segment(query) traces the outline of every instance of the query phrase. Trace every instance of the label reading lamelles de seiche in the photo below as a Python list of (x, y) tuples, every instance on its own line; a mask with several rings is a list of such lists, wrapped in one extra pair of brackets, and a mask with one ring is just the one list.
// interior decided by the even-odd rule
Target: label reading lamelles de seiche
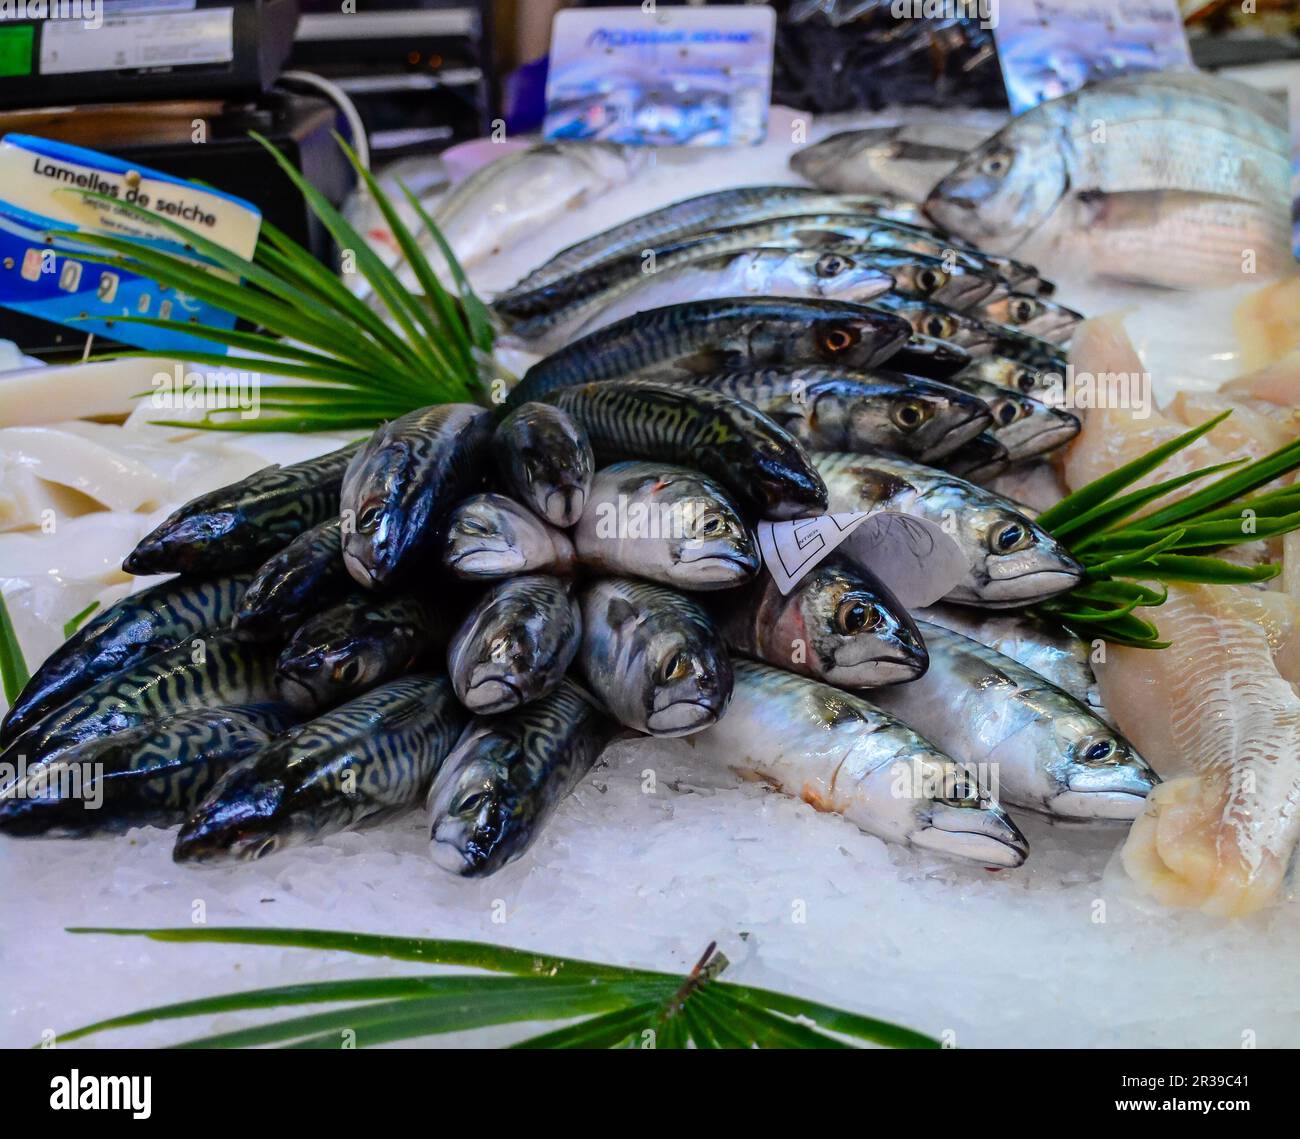
[(548, 139), (596, 139), (640, 145), (732, 146), (756, 144), (765, 139), (771, 93), (776, 13), (767, 5), (690, 8), (653, 6), (560, 11), (555, 17), (547, 80), (545, 134)]
[[(0, 139), (0, 306), (144, 348), (223, 351), (209, 340), (120, 320), (125, 317), (181, 321), (223, 328), (234, 327), (234, 315), (120, 267), (97, 264), (89, 259), (103, 254), (76, 241), (76, 232), (99, 232), (132, 237), (155, 249), (183, 252), (182, 242), (166, 227), (138, 217), (115, 203), (128, 201), (185, 227), (233, 253), (249, 259), (256, 247), (262, 214), (253, 204), (228, 194), (90, 150), (30, 136), (12, 134)], [(71, 232), (51, 238), (52, 230)], [(110, 202), (87, 196), (104, 195)]]

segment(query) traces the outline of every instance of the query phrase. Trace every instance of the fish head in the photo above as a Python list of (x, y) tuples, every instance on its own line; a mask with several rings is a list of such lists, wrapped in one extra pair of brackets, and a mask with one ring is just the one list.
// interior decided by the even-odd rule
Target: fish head
[(814, 359), (805, 362), (820, 362), (851, 369), (866, 370), (885, 360), (907, 341), (910, 330), (906, 321), (887, 313), (870, 310), (857, 313), (842, 311), (814, 315), (811, 319), (811, 339), (809, 350)]
[(990, 296), (998, 286), (998, 280), (990, 274), (981, 274), (955, 256), (948, 258), (889, 248), (877, 251), (876, 263), (894, 276), (898, 292), (963, 311)]
[(951, 599), (998, 605), (1027, 604), (1071, 589), (1081, 581), (1084, 570), (1063, 545), (1023, 514), (996, 502), (973, 504), (967, 502), (959, 516), (960, 524), (969, 536), (973, 578), (979, 587), (963, 597), (954, 592)]
[(838, 686), (853, 688), (890, 684), (917, 679), (926, 671), (930, 659), (919, 631), (908, 613), (877, 580), (845, 558), (832, 556), (821, 563), (799, 583), (784, 609), (776, 638), (807, 643), (818, 677)]
[(501, 462), (510, 465), (513, 483), (542, 513), (551, 524), (564, 528), (574, 525), (582, 515), (589, 495), (594, 469), (593, 451), (586, 433), (560, 407), (529, 401), (516, 409), (502, 425), (499, 433)]
[(761, 558), (753, 535), (735, 508), (719, 493), (679, 498), (670, 520), (672, 524), (667, 541), (670, 560), (668, 574), (674, 583), (686, 588), (724, 588), (751, 579), (761, 567)]
[(554, 551), (549, 533), (532, 512), (503, 496), (495, 494), (483, 494), (467, 499), (455, 508), (449, 520), (444, 550), (444, 563), (461, 578), (495, 578), (528, 571), (549, 562)]
[(925, 763), (926, 781), (931, 793), (916, 818), (916, 826), (907, 837), (914, 846), (996, 869), (1014, 868), (1022, 865), (1029, 853), (1028, 841), (997, 801), (984, 790), (973, 772), (950, 760), (936, 760)]
[(491, 874), (510, 860), (523, 832), (517, 824), (514, 796), (510, 792), (510, 765), (518, 760), (518, 750), (508, 738), (490, 729), (481, 728), (468, 734), (448, 757), (431, 788), (427, 802), (431, 821), (431, 857), (440, 868), (467, 877)]
[(847, 435), (850, 449), (861, 450), (882, 437), (882, 430), (896, 436), (898, 451), (925, 462), (945, 456), (982, 432), (990, 424), (990, 415), (983, 401), (961, 390), (939, 383), (910, 379), (884, 399), (871, 398), (855, 401), (851, 406)]
[(272, 766), (247, 761), (232, 769), (223, 776), (180, 828), (173, 850), (174, 861), (181, 863), (207, 863), (256, 860), (269, 855), (293, 839), (288, 808), (289, 793), (286, 781), (279, 775), (270, 773)]
[(974, 149), (934, 186), (924, 205), (925, 213), (943, 229), (1001, 253), (1015, 248), (1046, 221), (1069, 188), (1066, 141), (1061, 129), (1047, 117), (1031, 114), (1019, 117), (1007, 128)]
[(789, 165), (794, 172), (815, 185), (823, 185), (835, 180), (834, 175), (843, 166), (865, 149), (873, 153), (878, 146), (884, 145), (898, 133), (897, 126), (840, 132), (801, 149), (790, 157)]
[(1081, 427), (1079, 419), (1070, 413), (1049, 406), (1041, 401), (1008, 390), (994, 397), (989, 406), (993, 417), (993, 432), (1015, 460), (1037, 456), (1064, 444), (1077, 435)]
[(178, 567), (190, 572), (201, 571), (213, 547), (229, 535), (240, 520), (238, 512), (227, 510), (205, 510), (189, 513), (182, 509), (166, 520), (144, 538), (123, 560), (122, 567), (127, 574), (146, 575), (158, 572), (171, 572)]
[(403, 449), (375, 446), (371, 445), (354, 456), (345, 475), (342, 495), (343, 501), (353, 503), (353, 516), (344, 518), (342, 529), (343, 560), (354, 580), (371, 588), (387, 583), (426, 519), (426, 511), (406, 501), (406, 486), (415, 484), (410, 472), (409, 454)]
[(686, 735), (710, 726), (720, 718), (730, 698), (732, 687), (732, 673), (729, 658), (714, 645), (703, 644), (687, 630), (663, 628), (652, 635), (642, 657), (644, 691), (647, 697), (646, 728), (653, 735), (671, 737)]
[(855, 302), (864, 302), (888, 292), (895, 284), (893, 276), (866, 258), (833, 249), (823, 250), (804, 249), (791, 251), (766, 251), (765, 255), (770, 255), (780, 261), (779, 273), (799, 286), (805, 295)]
[(362, 691), (376, 684), (390, 669), (386, 636), (391, 630), (385, 629), (384, 634), (343, 636), (335, 640), (288, 647), (278, 660), (276, 677), (278, 689), (285, 702), (298, 711), (315, 711), (337, 703), (343, 698)]
[(1077, 714), (1054, 716), (1053, 725), (1061, 759), (1051, 767), (1052, 784), (1047, 805), (1048, 812), (1054, 817), (1082, 820), (1134, 820), (1144, 811), (1146, 798), (1161, 781), (1158, 776), (1127, 739), (1081, 708)]
[(1069, 340), (1075, 328), (1083, 319), (1081, 314), (1058, 303), (1023, 293), (1010, 293), (1005, 296), (985, 303), (977, 310), (977, 314), (982, 318), (1055, 343), (1063, 343)]

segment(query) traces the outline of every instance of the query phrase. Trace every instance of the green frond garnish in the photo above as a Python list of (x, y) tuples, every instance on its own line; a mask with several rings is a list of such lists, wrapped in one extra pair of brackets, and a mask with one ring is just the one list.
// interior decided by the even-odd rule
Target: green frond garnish
[(491, 1026), (542, 1021), (573, 1022), (513, 1044), (514, 1048), (755, 1048), (845, 1048), (854, 1040), (895, 1048), (939, 1048), (939, 1041), (909, 1029), (797, 997), (718, 980), (728, 961), (710, 945), (688, 976), (620, 967), (473, 942), (392, 937), (321, 930), (237, 928), (121, 929), (78, 928), (69, 933), (141, 936), (164, 942), (195, 942), (325, 949), (431, 964), (470, 967), (487, 973), (369, 978), (295, 984), (163, 1005), (88, 1025), (61, 1035), (60, 1044), (106, 1030), (221, 1013), (334, 1004), (338, 1007), (187, 1041), (182, 1047), (245, 1047), (340, 1048), (345, 1040), (363, 1048)]
[(455, 292), (444, 285), (396, 208), (343, 139), (334, 136), (387, 221), (423, 295), (410, 292), (344, 216), (263, 137), (251, 136), (272, 155), (342, 251), (347, 251), (373, 292), (375, 306), (360, 298), (305, 248), (265, 220), (253, 258), (243, 258), (179, 223), (133, 203), (82, 190), (65, 190), (104, 202), (167, 230), (183, 248), (181, 253), (157, 248), (130, 237), (90, 232), (56, 233), (96, 250), (80, 259), (133, 271), (167, 288), (227, 311), (252, 328), (219, 329), (187, 321), (138, 316), (115, 317), (112, 323), (167, 330), (213, 343), (228, 351), (128, 350), (99, 358), (181, 359), (201, 366), (281, 377), (294, 383), (264, 389), (257, 418), (245, 418), (238, 409), (217, 408), (185, 426), (230, 431), (333, 431), (374, 426), (416, 408), (442, 402), (483, 402), (482, 360), (494, 345), (493, 321), (429, 214), (404, 190), (445, 261)]
[(7, 703), (11, 705), (28, 681), (30, 676), (2, 594), (0, 594), (0, 683)]

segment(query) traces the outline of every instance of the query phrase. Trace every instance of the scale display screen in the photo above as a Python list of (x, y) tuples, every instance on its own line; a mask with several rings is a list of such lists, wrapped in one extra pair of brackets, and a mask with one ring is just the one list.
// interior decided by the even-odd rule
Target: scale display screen
[(19, 77), (31, 75), (34, 52), (35, 25), (26, 25), (0, 26), (0, 77)]

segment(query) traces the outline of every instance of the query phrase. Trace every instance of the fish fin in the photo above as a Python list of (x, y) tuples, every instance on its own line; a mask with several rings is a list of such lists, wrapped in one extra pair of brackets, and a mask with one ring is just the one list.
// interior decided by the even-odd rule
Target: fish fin
[(606, 612), (606, 618), (612, 628), (621, 632), (627, 627), (634, 625), (640, 617), (636, 608), (628, 601), (620, 597), (610, 598)]
[(815, 691), (809, 693), (809, 702), (813, 711), (827, 729), (833, 729), (848, 724), (860, 722), (864, 719), (851, 697), (828, 686), (819, 686)]

